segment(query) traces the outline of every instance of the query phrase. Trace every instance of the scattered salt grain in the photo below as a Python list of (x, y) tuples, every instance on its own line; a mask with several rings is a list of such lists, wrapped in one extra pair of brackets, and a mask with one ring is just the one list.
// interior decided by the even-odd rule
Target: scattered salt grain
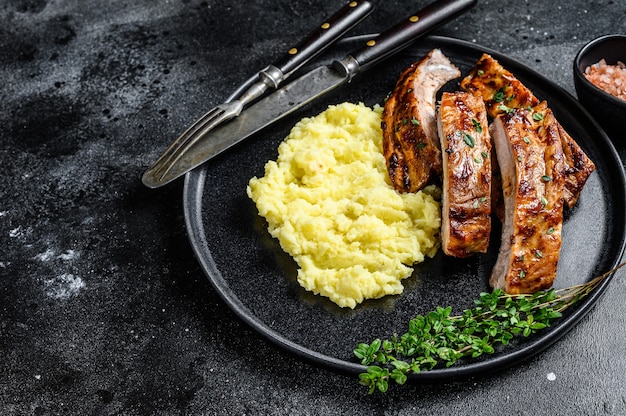
[(84, 281), (79, 277), (72, 274), (63, 274), (53, 279), (46, 280), (45, 282), (46, 295), (51, 298), (60, 299), (67, 299), (78, 294), (86, 286)]
[(36, 254), (34, 258), (35, 259), (42, 262), (46, 262), (50, 260), (54, 255), (55, 254), (53, 250), (49, 248), (44, 252)]

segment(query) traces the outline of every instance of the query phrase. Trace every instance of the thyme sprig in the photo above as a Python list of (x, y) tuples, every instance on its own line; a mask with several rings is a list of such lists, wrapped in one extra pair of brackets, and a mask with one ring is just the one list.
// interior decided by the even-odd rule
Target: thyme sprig
[(400, 385), (406, 382), (410, 374), (430, 370), (439, 366), (449, 367), (463, 357), (477, 358), (484, 354), (493, 354), (498, 343), (505, 346), (516, 336), (527, 337), (550, 326), (568, 308), (591, 293), (605, 279), (626, 264), (622, 263), (615, 268), (583, 284), (558, 290), (552, 289), (527, 295), (509, 295), (498, 289), (490, 293), (481, 293), (473, 308), (464, 310), (460, 315), (451, 316), (452, 308), (439, 307), (424, 315), (419, 315), (410, 320), (407, 332), (399, 336), (394, 335), (388, 340), (375, 339), (371, 344), (359, 343), (353, 354), (367, 367), (367, 371), (359, 375), (359, 383), (369, 388), (370, 395), (376, 391), (387, 392), (390, 380)]

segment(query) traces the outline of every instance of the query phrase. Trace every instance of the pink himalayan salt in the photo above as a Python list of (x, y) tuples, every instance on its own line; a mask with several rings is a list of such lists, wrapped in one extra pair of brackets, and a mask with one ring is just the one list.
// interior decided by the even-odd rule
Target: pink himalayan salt
[(602, 59), (597, 63), (586, 68), (585, 73), (586, 78), (595, 85), (610, 94), (622, 100), (626, 101), (626, 65), (619, 60), (616, 65), (608, 65), (604, 59)]

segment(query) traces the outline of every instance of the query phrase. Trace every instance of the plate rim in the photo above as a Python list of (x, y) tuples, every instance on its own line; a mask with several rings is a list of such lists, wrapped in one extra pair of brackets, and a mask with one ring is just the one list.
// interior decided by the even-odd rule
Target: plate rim
[[(183, 192), (183, 207), (185, 224), (189, 240), (195, 255), (209, 281), (220, 297), (239, 318), (268, 341), (306, 361), (338, 372), (358, 374), (364, 372), (368, 366), (327, 355), (296, 343), (271, 328), (255, 316), (239, 299), (232, 291), (216, 265), (209, 249), (202, 217), (202, 198), (207, 171), (206, 163), (185, 174)], [(524, 345), (514, 351), (487, 359), (447, 368), (439, 368), (410, 375), (410, 379), (428, 381), (449, 379), (479, 374), (509, 367), (522, 360), (526, 360), (548, 348), (570, 331), (583, 317), (587, 315), (603, 294), (613, 278), (614, 272), (600, 284), (593, 293), (581, 301), (581, 306), (567, 316), (561, 319), (557, 328), (542, 335), (526, 341)], [(498, 59), (509, 61), (531, 73), (541, 82), (546, 82), (550, 87), (571, 98), (572, 104), (585, 115), (600, 134), (602, 145), (608, 150), (610, 159), (615, 159), (620, 167), (615, 179), (620, 183), (622, 189), (626, 189), (626, 173), (616, 148), (603, 130), (583, 106), (569, 92), (540, 73), (515, 59), (482, 45), (464, 40), (445, 36), (430, 35), (423, 38), (435, 42), (477, 50), (490, 54)], [(612, 263), (611, 268), (617, 266), (624, 255), (626, 248), (626, 224), (622, 224), (622, 238)], [(346, 38), (339, 42), (353, 42), (373, 35), (359, 35)], [(626, 191), (623, 195), (622, 205), (626, 207)], [(255, 75), (245, 82), (254, 82)]]

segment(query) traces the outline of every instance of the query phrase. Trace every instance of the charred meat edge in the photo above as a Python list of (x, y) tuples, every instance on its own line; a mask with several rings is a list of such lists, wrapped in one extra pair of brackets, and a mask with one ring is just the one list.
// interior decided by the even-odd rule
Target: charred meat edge
[(497, 116), (490, 128), (502, 175), (505, 216), (503, 225), (500, 251), (490, 279), (490, 284), (494, 289), (499, 288), (510, 294), (531, 293), (551, 287), (556, 276), (561, 244), (561, 233), (563, 218), (563, 192), (565, 185), (565, 158), (556, 119), (544, 102), (532, 109), (517, 109)]
[(443, 250), (446, 255), (463, 258), (478, 252), (484, 253), (488, 250), (491, 227), (491, 141), (489, 133), (486, 110), (482, 99), (466, 92), (443, 92), (437, 115), (437, 122), (442, 154), (443, 169), (442, 226), (441, 233)]
[(436, 95), (439, 89), (448, 82), (461, 76), (460, 72), (439, 49), (433, 49), (421, 60), (412, 64), (402, 72), (393, 91), (385, 103), (381, 123), (383, 135), (383, 151), (390, 179), (397, 192), (417, 192), (433, 178), (441, 173), (441, 155), (435, 118), (436, 106)]
[[(501, 114), (514, 108), (525, 108), (539, 105), (539, 99), (510, 72), (501, 66), (497, 60), (487, 54), (483, 54), (469, 74), (461, 82), (461, 88), (483, 98), (485, 102), (490, 117), (494, 118)], [(557, 121), (560, 140), (565, 156), (565, 162), (566, 182), (563, 194), (564, 201), (570, 209), (575, 205), (588, 178), (595, 169), (594, 164), (571, 136), (565, 130)]]

